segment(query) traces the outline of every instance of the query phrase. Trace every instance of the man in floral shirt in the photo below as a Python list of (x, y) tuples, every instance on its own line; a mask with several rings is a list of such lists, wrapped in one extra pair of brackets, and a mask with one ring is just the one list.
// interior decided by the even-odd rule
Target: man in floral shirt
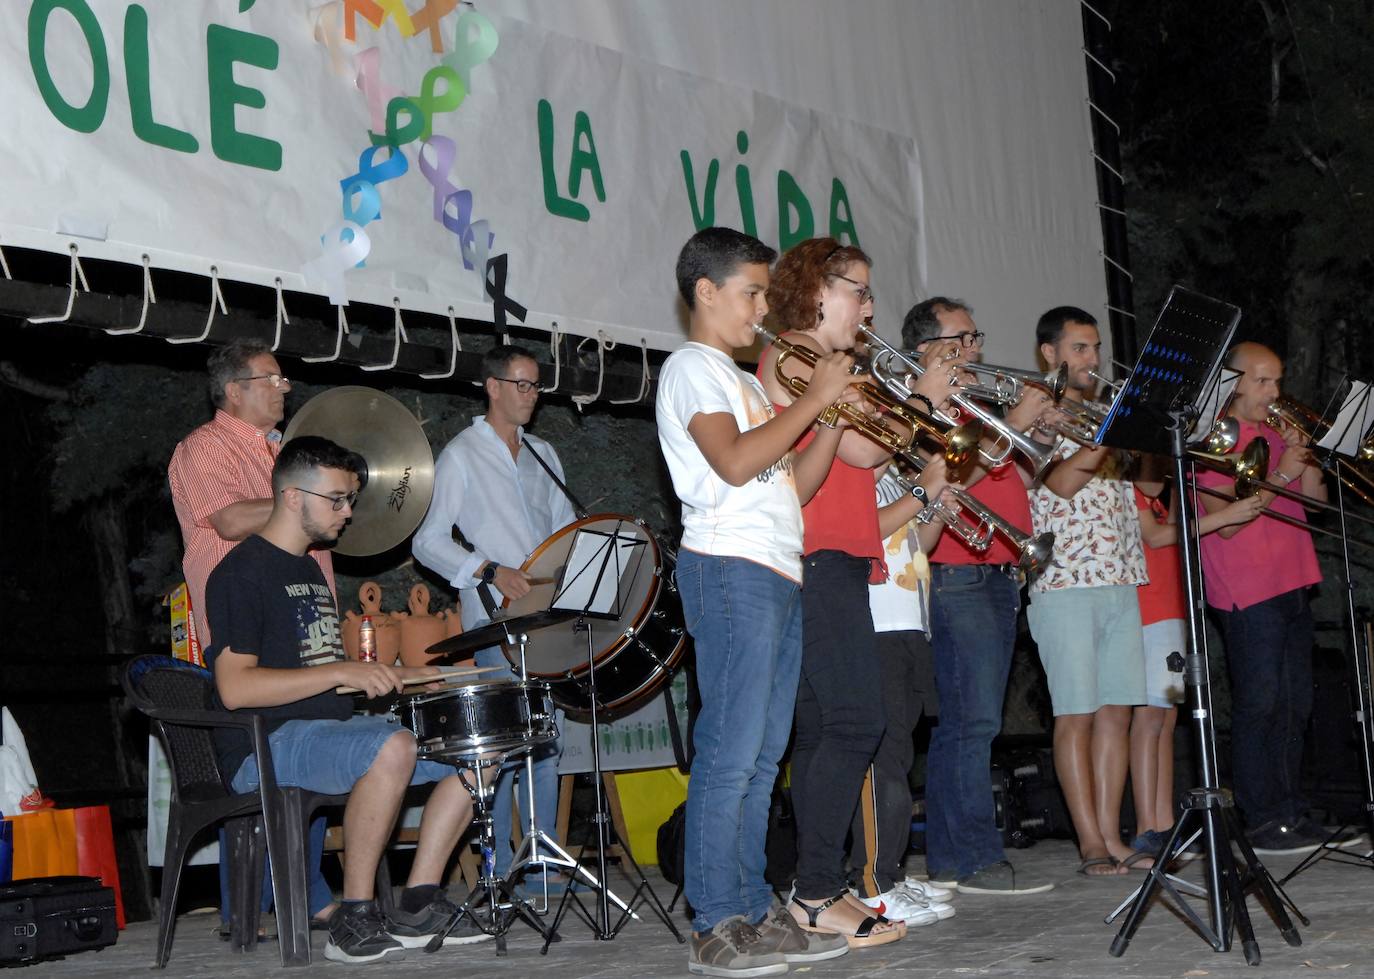
[[(1067, 440), (1039, 486), (1030, 493), (1034, 533), (1055, 533), (1055, 560), (1030, 586), (1029, 622), (1047, 676), (1054, 715), (1054, 763), (1077, 834), (1084, 876), (1112, 876), (1150, 866), (1149, 858), (1124, 844), (1120, 830), (1120, 808), (1129, 759), (1129, 728), (1133, 705), (1145, 703), (1142, 636), (1136, 586), (1147, 582), (1138, 515), (1130, 482), (1123, 480), (1119, 456), (1102, 446), (1077, 446)], [(1081, 402), (1096, 388), (1092, 374), (1099, 366), (1100, 340), (1094, 317), (1079, 308), (1057, 307), (1044, 314), (1037, 325), (1039, 352), (1049, 366), (1068, 364), (1068, 387), (1065, 398)]]

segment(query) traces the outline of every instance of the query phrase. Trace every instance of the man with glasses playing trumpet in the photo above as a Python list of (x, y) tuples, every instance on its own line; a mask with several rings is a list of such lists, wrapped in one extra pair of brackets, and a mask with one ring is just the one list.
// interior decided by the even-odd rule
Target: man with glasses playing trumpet
[[(1304, 733), (1312, 708), (1313, 620), (1306, 591), (1322, 579), (1310, 533), (1288, 522), (1262, 517), (1250, 524), (1223, 528), (1202, 540), (1201, 552), (1208, 605), (1215, 609), (1224, 634), (1232, 689), (1232, 762), (1235, 793), (1256, 852), (1270, 854), (1298, 853), (1320, 845), (1327, 835), (1307, 814), (1299, 782)], [(1314, 461), (1303, 432), (1284, 423), (1276, 430), (1269, 422), (1269, 406), (1279, 398), (1283, 364), (1273, 351), (1257, 343), (1241, 342), (1228, 351), (1226, 366), (1242, 372), (1227, 413), (1240, 424), (1238, 446), (1263, 437), (1278, 462), (1267, 479), (1324, 502), (1327, 492), (1322, 471)], [(1306, 521), (1301, 504), (1261, 489), (1259, 495), (1269, 509), (1300, 523)], [(1205, 487), (1226, 486), (1228, 477), (1212, 472), (1199, 472), (1198, 484)], [(1198, 502), (1210, 513), (1225, 507), (1225, 501), (1198, 493)]]
[(1058, 545), (1055, 564), (1032, 584), (1028, 619), (1048, 681), (1054, 716), (1054, 760), (1080, 847), (1080, 873), (1088, 877), (1111, 876), (1150, 867), (1149, 857), (1124, 843), (1120, 830), (1120, 810), (1129, 761), (1129, 728), (1134, 706), (1145, 702), (1144, 650), (1137, 587), (1147, 582), (1138, 511), (1118, 453), (1092, 442), (1094, 412), (1084, 407), (1097, 387), (1100, 341), (1095, 319), (1084, 310), (1064, 305), (1042, 314), (1035, 331), (1040, 354), (1047, 364), (1067, 364), (1067, 385), (1063, 405), (1049, 424), (1070, 437), (1030, 498), (1036, 530), (1053, 530)]
[[(1002, 708), (1012, 660), (1020, 601), (1019, 554), (1000, 535), (983, 550), (951, 531), (944, 533), (931, 554), (930, 627), (940, 719), (932, 734), (927, 766), (927, 870), (932, 883), (965, 892), (1016, 895), (1049, 891), (1054, 885), (1016, 872), (1007, 860), (996, 824), (989, 773), (991, 742), (1002, 727)], [(903, 319), (902, 345), (922, 356), (941, 341), (954, 341), (952, 363), (980, 360), (982, 339), (966, 303), (938, 296), (914, 306)], [(1032, 474), (1010, 460), (989, 470), (975, 469), (964, 481), (972, 497), (1019, 528), (1031, 526), (1026, 486)], [(1049, 396), (1030, 387), (1004, 419), (1008, 428), (1020, 433), (1030, 428), (1049, 403)]]

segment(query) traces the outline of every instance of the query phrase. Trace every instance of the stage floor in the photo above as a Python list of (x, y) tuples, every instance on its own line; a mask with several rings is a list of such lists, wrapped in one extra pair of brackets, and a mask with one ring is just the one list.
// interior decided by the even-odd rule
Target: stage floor
[[(1229, 953), (1215, 953), (1176, 915), (1156, 900), (1122, 959), (1111, 958), (1107, 950), (1117, 930), (1102, 920), (1144, 876), (1088, 880), (1075, 874), (1076, 852), (1068, 841), (1047, 841), (1010, 855), (1019, 869), (1055, 880), (1057, 887), (1050, 893), (1020, 897), (955, 896), (956, 916), (935, 925), (914, 929), (899, 943), (792, 970), (815, 977), (934, 976), (976, 975), (1099, 979), (1105, 976), (1156, 977), (1257, 975), (1246, 964), (1237, 941)], [(561, 941), (542, 957), (537, 935), (523, 924), (512, 929), (508, 955), (498, 959), (492, 942), (443, 951), (431, 956), (411, 950), (405, 960), (365, 967), (369, 976), (415, 975), (421, 969), (440, 968), (447, 974), (523, 977), (633, 979), (687, 975), (686, 952), (651, 915), (642, 922), (631, 922), (613, 942), (595, 942), (582, 922), (566, 920)], [(1250, 904), (1265, 975), (1288, 977), (1332, 972), (1343, 977), (1374, 977), (1374, 869), (1322, 860), (1289, 883), (1288, 893), (1312, 923), (1299, 929), (1303, 945), (1289, 948), (1254, 898)], [(255, 954), (233, 955), (214, 935), (214, 914), (182, 916), (166, 975), (246, 979), (281, 968), (274, 941), (261, 944)], [(112, 948), (34, 967), (25, 975), (126, 976), (143, 972), (153, 964), (155, 923), (132, 923)], [(323, 959), (323, 935), (316, 935), (312, 966), (289, 973), (302, 976), (340, 974), (341, 966)], [(1297, 857), (1272, 857), (1267, 864), (1277, 879), (1297, 865)], [(655, 872), (651, 879), (665, 903), (674, 891)], [(1179, 872), (1186, 879), (1199, 879), (1198, 862)], [(673, 919), (685, 933), (688, 925), (679, 908)]]

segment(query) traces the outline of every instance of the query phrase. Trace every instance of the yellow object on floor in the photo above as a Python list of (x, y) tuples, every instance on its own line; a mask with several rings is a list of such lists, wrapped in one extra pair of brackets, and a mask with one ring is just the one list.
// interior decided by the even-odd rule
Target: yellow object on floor
[(657, 834), (659, 828), (686, 798), (688, 778), (675, 767), (669, 767), (615, 773), (615, 779), (628, 838), (626, 841), (637, 863), (645, 867), (657, 865)]

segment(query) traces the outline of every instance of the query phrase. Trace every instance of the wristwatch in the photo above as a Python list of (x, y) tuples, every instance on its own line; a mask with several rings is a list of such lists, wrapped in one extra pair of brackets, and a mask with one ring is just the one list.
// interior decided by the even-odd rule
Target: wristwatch
[(925, 506), (929, 504), (928, 494), (925, 488), (919, 484), (913, 484), (909, 491), (911, 496), (918, 500)]
[(490, 561), (485, 564), (481, 570), (481, 581), (486, 584), (490, 584), (494, 582), (498, 566), (495, 561)]

